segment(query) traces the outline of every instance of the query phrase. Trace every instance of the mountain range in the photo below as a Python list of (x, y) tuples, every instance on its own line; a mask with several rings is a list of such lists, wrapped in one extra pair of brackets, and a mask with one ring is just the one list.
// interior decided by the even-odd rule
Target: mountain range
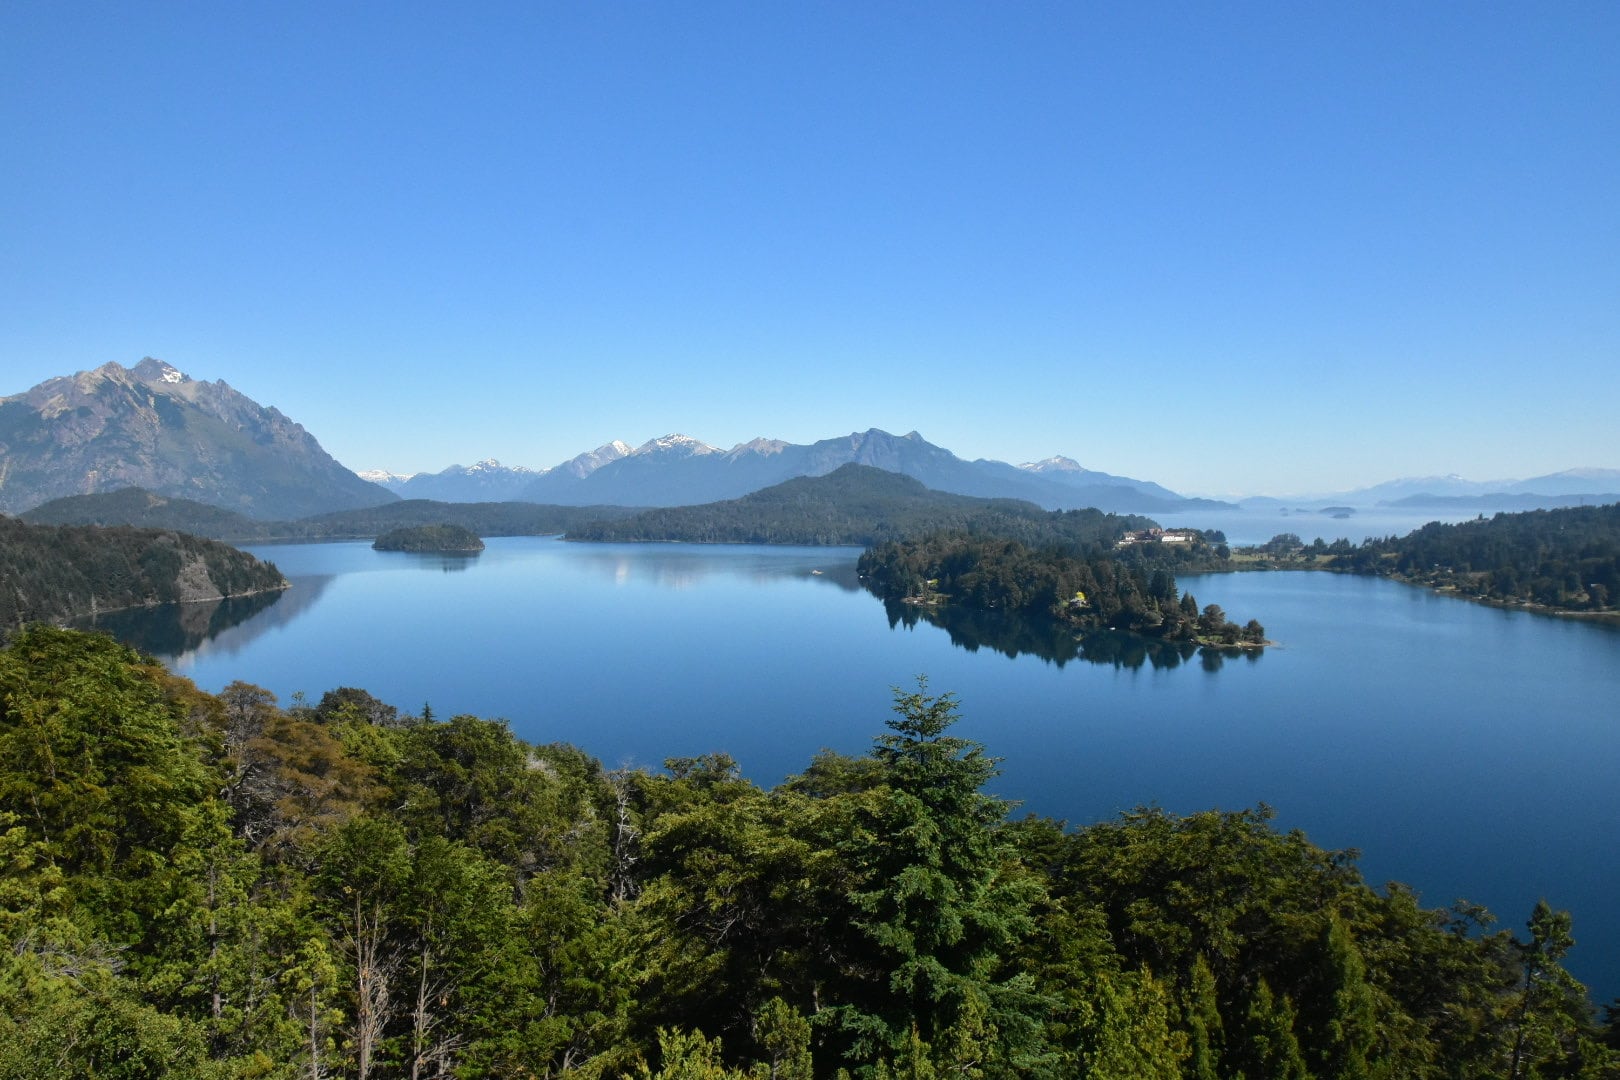
[(822, 476), (851, 463), (906, 475), (937, 491), (982, 497), (1023, 499), (1048, 509), (1094, 508), (1137, 513), (1229, 505), (1206, 500), (1187, 499), (1157, 484), (1087, 469), (1063, 456), (1019, 466), (983, 459), (967, 461), (911, 432), (901, 437), (874, 428), (806, 445), (761, 438), (724, 450), (688, 436), (673, 433), (634, 447), (617, 440), (549, 469), (510, 468), (490, 459), (469, 467), (453, 466), (438, 473), (401, 477), (381, 472), (362, 474), (404, 497), (459, 502), (505, 498), (559, 505), (684, 506), (737, 498), (793, 478)]
[(264, 519), (295, 518), (326, 511), (374, 505), (398, 498), (392, 492), (363, 480), (334, 460), (306, 430), (273, 408), (262, 406), (222, 382), (195, 381), (159, 359), (147, 358), (131, 370), (113, 362), (87, 372), (51, 379), (21, 394), (0, 398), (0, 512), (15, 514), (52, 499), (137, 486), (164, 495), (195, 500)]
[[(1018, 465), (984, 459), (966, 460), (912, 432), (899, 437), (876, 428), (803, 445), (761, 437), (726, 450), (677, 433), (640, 444), (612, 441), (548, 469), (507, 467), (491, 459), (430, 474), (353, 473), (335, 461), (305, 429), (272, 407), (263, 406), (223, 383), (195, 380), (160, 360), (147, 358), (131, 369), (111, 362), (93, 370), (50, 380), (0, 401), (0, 513), (16, 514), (54, 499), (138, 487), (161, 496), (198, 501), (269, 522), (382, 505), (403, 497), (457, 503), (529, 502), (559, 506), (674, 507), (734, 499), (794, 478), (823, 476), (851, 463), (909, 476), (940, 492), (981, 497), (1023, 499), (1046, 509), (1096, 508), (1119, 513), (1163, 514), (1186, 510), (1233, 509), (1233, 503), (1184, 497), (1156, 483), (1091, 470), (1064, 456)], [(1528, 480), (1481, 484), (1450, 477), (1400, 480), (1319, 499), (1242, 500), (1240, 507), (1336, 505), (1495, 510), (1620, 500), (1620, 469), (1577, 469)]]

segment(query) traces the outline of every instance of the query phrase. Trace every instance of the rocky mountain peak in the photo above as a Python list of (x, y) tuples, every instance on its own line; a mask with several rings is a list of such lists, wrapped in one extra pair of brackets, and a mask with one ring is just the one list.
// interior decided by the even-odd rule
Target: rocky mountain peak
[(782, 440), (770, 439), (763, 437), (759, 437), (747, 442), (739, 444), (728, 453), (734, 456), (739, 456), (744, 454), (771, 455), (779, 454), (792, 445)]
[[(193, 381), (185, 374), (166, 362), (152, 357), (146, 357), (128, 373), (140, 382), (170, 385)], [(102, 371), (110, 367), (119, 367), (115, 364), (103, 365)]]

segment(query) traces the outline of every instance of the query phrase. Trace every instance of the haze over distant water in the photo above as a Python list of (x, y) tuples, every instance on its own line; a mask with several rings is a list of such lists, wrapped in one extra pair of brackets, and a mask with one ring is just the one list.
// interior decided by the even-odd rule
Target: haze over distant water
[(964, 458), (1036, 461), (1054, 454), (1192, 494), (1349, 490), (1402, 475), (1533, 476), (1578, 466), (1619, 467), (1620, 228), (1620, 8), (1613, 4), (1517, 5), (937, 5), (926, 12), (881, 5), (488, 5), (465, 19), (422, 5), (336, 6), (296, 2), (258, 7), (0, 5), (0, 122), (11, 167), (0, 171), (0, 363), (12, 388), (149, 354), (295, 416), (345, 466), (417, 472), (479, 457), (544, 465), (615, 438), (684, 430), (729, 447), (763, 435), (801, 444), (841, 431), (920, 429)]

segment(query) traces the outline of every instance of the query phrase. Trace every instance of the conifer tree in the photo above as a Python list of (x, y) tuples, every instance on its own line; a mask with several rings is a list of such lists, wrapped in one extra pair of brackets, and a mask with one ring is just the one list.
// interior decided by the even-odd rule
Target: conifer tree
[(980, 790), (996, 772), (996, 763), (978, 743), (948, 734), (958, 715), (954, 695), (931, 696), (921, 678), (914, 692), (895, 691), (895, 714), (873, 749), (888, 788), (844, 847), (858, 874), (854, 925), (876, 958), (876, 985), (868, 985), (859, 1002), (838, 1012), (859, 1057), (906, 1045), (914, 1031), (924, 1044), (942, 1043), (965, 1022), (982, 1026), (985, 1045), (999, 1044), (1008, 1057), (1039, 1056), (1039, 1025), (1026, 1025), (1031, 995), (1025, 981), (999, 978), (998, 960), (1032, 924), (1030, 905), (1039, 888), (1029, 879), (1011, 871), (1012, 855), (997, 831), (1006, 806)]

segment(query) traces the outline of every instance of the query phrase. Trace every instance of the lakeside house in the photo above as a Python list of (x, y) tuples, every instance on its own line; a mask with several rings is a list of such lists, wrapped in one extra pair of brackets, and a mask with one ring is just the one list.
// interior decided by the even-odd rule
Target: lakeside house
[(1123, 548), (1138, 544), (1157, 543), (1192, 543), (1200, 538), (1200, 533), (1193, 529), (1169, 529), (1154, 528), (1144, 530), (1128, 531), (1117, 543), (1116, 547)]

